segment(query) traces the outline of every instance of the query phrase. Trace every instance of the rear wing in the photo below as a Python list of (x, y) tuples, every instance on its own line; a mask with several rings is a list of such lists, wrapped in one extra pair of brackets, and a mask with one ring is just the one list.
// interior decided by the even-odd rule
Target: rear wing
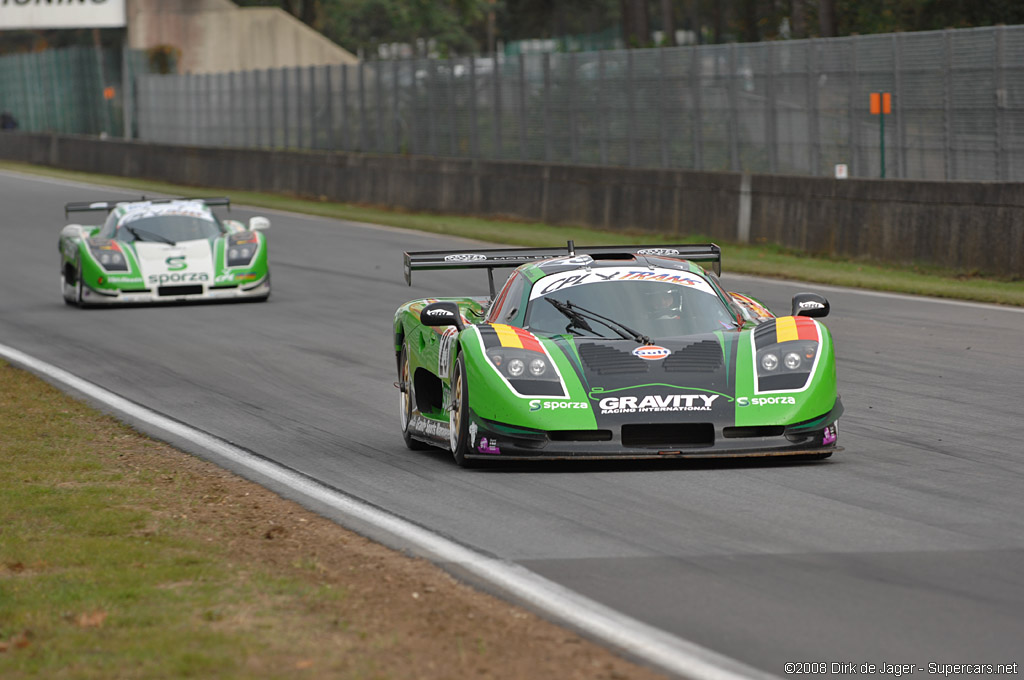
[(493, 278), (493, 269), (516, 267), (526, 263), (560, 257), (574, 257), (580, 255), (589, 255), (598, 259), (610, 259), (616, 256), (649, 256), (679, 258), (699, 262), (711, 262), (717, 275), (721, 274), (721, 248), (715, 244), (655, 245), (589, 246), (576, 247), (570, 240), (566, 248), (512, 248), (463, 250), (459, 251), (420, 251), (404, 253), (404, 273), (407, 284), (411, 285), (412, 272), (420, 270), (464, 269), (487, 269), (492, 298), (495, 292)]
[(200, 201), (209, 206), (227, 206), (230, 210), (230, 199), (226, 197), (200, 198), (147, 198), (143, 196), (138, 199), (123, 199), (83, 202), (70, 202), (65, 205), (65, 217), (74, 212), (102, 211), (109, 212), (120, 204), (140, 202), (159, 203), (168, 203), (174, 201)]

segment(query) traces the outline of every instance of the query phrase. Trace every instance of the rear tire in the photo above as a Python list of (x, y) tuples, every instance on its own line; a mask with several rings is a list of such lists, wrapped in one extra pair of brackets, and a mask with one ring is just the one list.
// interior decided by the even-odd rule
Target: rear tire
[(407, 347), (403, 344), (399, 359), (400, 372), (399, 377), (400, 382), (406, 385), (405, 391), (400, 392), (399, 412), (401, 430), (404, 441), (408, 449), (419, 451), (431, 448), (428, 444), (412, 438), (409, 432), (409, 426), (412, 416), (413, 406), (415, 402), (414, 386), (409, 373), (409, 360)]
[(451, 381), (452, 399), (452, 407), (449, 414), (450, 420), (450, 445), (455, 461), (460, 467), (467, 468), (476, 466), (474, 461), (467, 459), (466, 455), (470, 452), (469, 426), (468, 385), (466, 376), (464, 356), (460, 354), (456, 362), (454, 374)]

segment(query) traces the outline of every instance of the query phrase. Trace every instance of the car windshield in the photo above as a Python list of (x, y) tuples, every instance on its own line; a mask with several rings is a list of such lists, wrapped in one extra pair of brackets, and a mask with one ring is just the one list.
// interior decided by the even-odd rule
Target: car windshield
[[(526, 318), (526, 327), (533, 331), (594, 337), (620, 338), (624, 335), (613, 327), (596, 321), (590, 316), (583, 322), (572, 313), (574, 309), (598, 314), (650, 338), (684, 336), (737, 327), (735, 314), (707, 282), (698, 275), (670, 270), (616, 271), (609, 273), (596, 269), (591, 272), (565, 272), (543, 278), (534, 285)], [(551, 304), (547, 300), (553, 300), (561, 304)]]
[(123, 241), (135, 241), (176, 242), (213, 238), (224, 232), (217, 222), (207, 218), (177, 214), (163, 214), (125, 221), (118, 225), (116, 239)]

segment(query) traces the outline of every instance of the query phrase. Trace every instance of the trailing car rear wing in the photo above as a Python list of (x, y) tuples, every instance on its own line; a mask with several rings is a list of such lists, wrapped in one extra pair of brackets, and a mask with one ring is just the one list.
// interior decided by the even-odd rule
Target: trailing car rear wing
[(121, 199), (100, 201), (78, 202), (70, 202), (65, 205), (65, 218), (72, 212), (104, 211), (108, 212), (114, 209), (117, 205), (122, 204), (139, 202), (160, 203), (168, 203), (174, 201), (200, 201), (209, 206), (230, 206), (230, 199), (226, 197), (200, 198), (148, 198), (144, 197), (137, 199)]
[(410, 285), (413, 270), (470, 269), (487, 269), (491, 295), (494, 296), (493, 269), (499, 268), (517, 267), (526, 263), (560, 257), (574, 257), (580, 255), (589, 255), (598, 259), (612, 259), (617, 257), (644, 256), (667, 257), (712, 263), (715, 273), (721, 275), (721, 248), (715, 244), (655, 245), (589, 246), (575, 247), (573, 241), (569, 241), (566, 248), (514, 248), (462, 250), (458, 251), (420, 251), (404, 253), (404, 271), (406, 283)]

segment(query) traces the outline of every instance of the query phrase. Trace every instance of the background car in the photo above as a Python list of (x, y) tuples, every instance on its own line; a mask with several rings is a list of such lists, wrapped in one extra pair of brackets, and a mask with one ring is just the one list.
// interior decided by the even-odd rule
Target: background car
[(59, 237), (61, 289), (65, 302), (82, 307), (121, 304), (177, 302), (208, 300), (266, 300), (271, 292), (266, 237), (261, 231), (270, 227), (266, 217), (252, 217), (247, 226), (235, 220), (222, 220), (211, 210), (215, 206), (230, 207), (228, 198), (169, 198), (132, 201), (72, 202), (65, 206), (66, 213), (102, 213), (106, 219), (99, 225), (68, 224), (62, 230)]
[[(721, 252), (717, 245), (639, 246), (575, 248), (570, 241), (568, 251), (548, 249), (496, 249), (467, 252), (437, 251), (405, 253), (406, 281), (416, 269), (487, 268), (492, 296), (412, 300), (397, 309), (394, 324), (402, 436), (411, 449), (431, 445), (449, 448), (460, 466), (479, 460), (730, 457), (774, 456), (824, 458), (839, 450), (837, 421), (844, 409), (837, 391), (834, 351), (830, 331), (815, 319), (829, 314), (827, 299), (808, 292), (793, 297), (791, 315), (777, 318), (755, 298), (723, 291), (715, 275), (697, 264), (704, 261), (720, 271)], [(516, 268), (498, 293), (493, 286), (494, 268)]]

